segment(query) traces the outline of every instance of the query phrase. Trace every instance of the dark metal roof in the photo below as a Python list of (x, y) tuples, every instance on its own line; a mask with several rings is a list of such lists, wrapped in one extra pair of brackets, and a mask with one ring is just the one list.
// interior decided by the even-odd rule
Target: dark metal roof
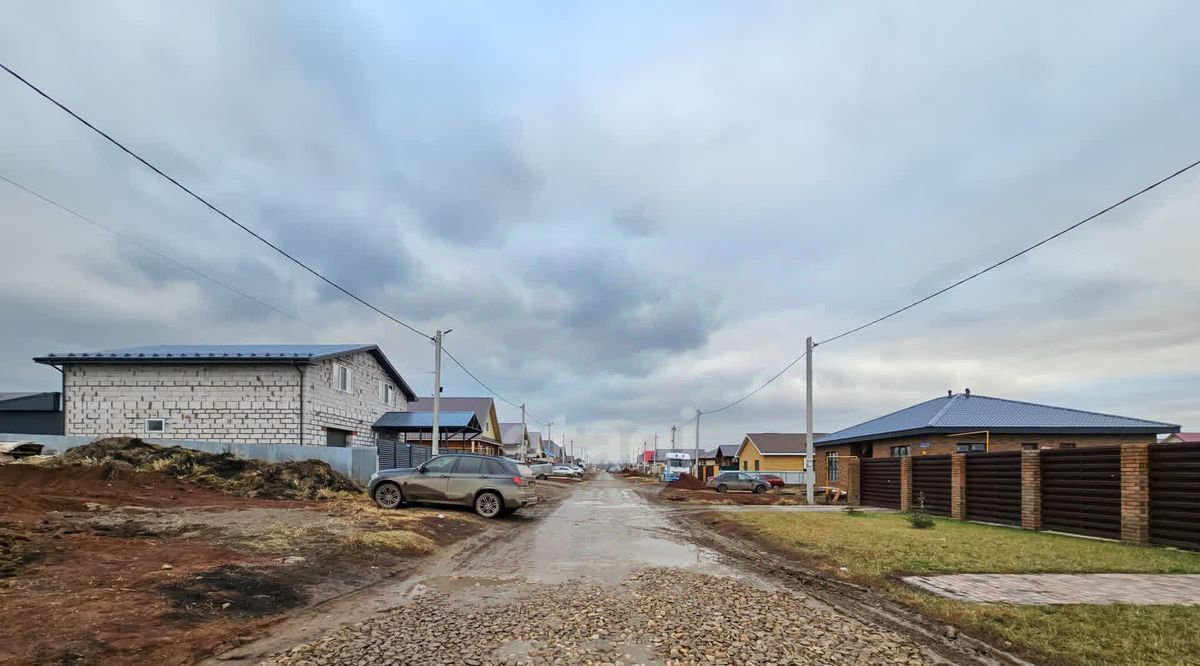
[(61, 411), (60, 403), (61, 393), (57, 392), (0, 392), (0, 411)]
[(370, 352), (396, 383), (409, 402), (416, 399), (415, 394), (377, 345), (361, 344), (248, 344), (244, 345), (156, 345), (92, 352), (51, 353), (46, 356), (33, 358), (35, 362), (55, 366), (73, 364), (112, 363), (128, 364), (159, 363), (301, 363), (311, 364), (321, 360), (362, 352)]
[[(406, 412), (395, 411), (385, 413), (373, 425), (373, 429), (415, 433), (431, 433), (433, 421), (431, 412)], [(480, 424), (474, 413), (469, 411), (451, 411), (439, 413), (439, 431), (447, 434), (451, 433), (458, 434), (462, 433), (477, 434), (481, 432)]]
[(1179, 432), (1180, 426), (1166, 423), (977, 395), (956, 394), (952, 396), (936, 398), (907, 408), (824, 436), (816, 444), (824, 445), (881, 439), (911, 435), (987, 430), (996, 433), (1028, 434), (1045, 433), (1080, 434), (1153, 434)]

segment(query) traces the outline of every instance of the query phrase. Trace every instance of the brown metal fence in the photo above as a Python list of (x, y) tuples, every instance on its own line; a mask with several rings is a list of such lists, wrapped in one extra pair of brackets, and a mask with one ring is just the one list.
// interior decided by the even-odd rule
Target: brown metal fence
[(1021, 521), (1021, 464), (1020, 451), (970, 454), (966, 455), (965, 516), (968, 520), (1020, 525)]
[(1168, 444), (1149, 446), (1150, 505), (1149, 538), (1152, 543), (1191, 549), (1200, 549), (1200, 444)]
[(885, 458), (875, 459), (869, 458), (861, 460), (860, 467), (860, 490), (861, 502), (866, 505), (888, 508), (899, 509), (901, 504), (900, 458)]
[(948, 516), (951, 510), (951, 457), (947, 455), (913, 457), (912, 462), (912, 507), (918, 507), (919, 499), (923, 497), (925, 509), (930, 513)]
[(1121, 447), (1090, 447), (1086, 448), (1043, 450), (1040, 455), (1041, 473), (1041, 517), (1042, 529), (1109, 538), (1121, 538)]

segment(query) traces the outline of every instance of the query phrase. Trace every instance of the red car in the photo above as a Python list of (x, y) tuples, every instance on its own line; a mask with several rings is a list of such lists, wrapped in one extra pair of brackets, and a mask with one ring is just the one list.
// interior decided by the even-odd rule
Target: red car
[(772, 474), (765, 473), (757, 475), (760, 479), (768, 483), (772, 488), (783, 487), (785, 483), (782, 477)]

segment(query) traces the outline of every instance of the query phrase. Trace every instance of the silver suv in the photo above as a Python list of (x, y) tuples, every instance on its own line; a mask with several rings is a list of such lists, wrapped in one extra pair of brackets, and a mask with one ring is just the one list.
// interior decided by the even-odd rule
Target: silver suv
[(538, 501), (533, 471), (527, 466), (505, 458), (465, 453), (454, 453), (435, 457), (416, 468), (381, 470), (371, 477), (366, 491), (379, 507), (386, 509), (398, 508), (402, 503), (420, 503), (451, 504), (472, 507), (479, 516), (490, 518), (508, 514)]

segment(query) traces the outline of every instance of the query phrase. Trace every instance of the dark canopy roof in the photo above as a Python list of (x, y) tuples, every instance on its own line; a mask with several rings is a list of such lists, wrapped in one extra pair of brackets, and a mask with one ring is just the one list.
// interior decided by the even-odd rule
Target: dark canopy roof
[[(386, 413), (375, 422), (373, 429), (404, 433), (432, 433), (432, 412), (404, 412), (394, 411)], [(467, 411), (440, 412), (439, 425), (440, 434), (479, 434), (481, 430), (478, 420), (473, 412)]]

